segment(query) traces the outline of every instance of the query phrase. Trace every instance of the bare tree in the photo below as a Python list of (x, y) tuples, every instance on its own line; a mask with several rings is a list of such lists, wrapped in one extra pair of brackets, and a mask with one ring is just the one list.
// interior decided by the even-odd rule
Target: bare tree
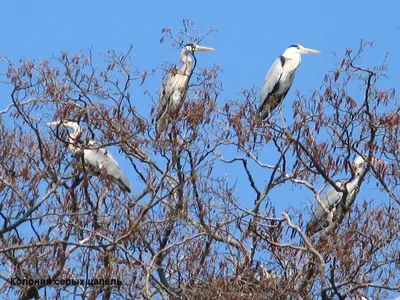
[[(379, 87), (386, 74), (386, 56), (378, 66), (361, 66), (359, 60), (363, 51), (373, 51), (370, 44), (362, 40), (357, 50), (346, 49), (344, 54), (336, 56), (338, 62), (311, 96), (299, 94), (293, 106), (294, 117), (283, 124), (275, 114), (265, 123), (256, 116), (255, 106), (259, 93), (255, 90), (243, 90), (243, 97), (224, 102), (219, 96), (222, 91), (218, 66), (194, 68), (186, 100), (164, 140), (155, 139), (155, 128), (150, 111), (139, 110), (136, 106), (141, 99), (131, 97), (132, 89), (140, 89), (150, 72), (135, 69), (131, 62), (131, 47), (125, 53), (107, 52), (101, 64), (91, 50), (73, 55), (66, 52), (45, 61), (25, 60), (15, 64), (3, 56), (3, 88), (10, 91), (10, 101), (0, 112), (0, 235), (1, 291), (5, 298), (18, 296), (22, 299), (43, 297), (65, 298), (72, 295), (92, 299), (220, 299), (320, 298), (327, 299), (363, 298), (385, 299), (399, 290), (399, 166), (399, 106), (394, 90)], [(350, 162), (358, 155), (364, 155), (369, 163), (356, 202), (341, 224), (331, 222), (321, 233), (311, 236), (306, 234), (305, 221), (310, 220), (310, 207), (296, 204), (282, 212), (276, 209), (282, 190), (291, 191), (298, 202), (305, 203), (306, 199), (297, 199), (302, 193), (317, 204), (325, 187), (340, 188), (334, 184), (339, 177), (355, 175)], [(68, 151), (68, 131), (48, 129), (44, 124), (55, 120), (74, 120), (84, 129), (75, 147), (83, 147), (85, 141), (95, 136), (102, 146), (118, 149), (121, 159), (129, 163), (132, 194), (124, 193), (107, 178), (93, 176), (86, 170), (81, 158)], [(174, 45), (201, 41), (206, 35), (193, 32), (193, 22), (184, 19), (182, 30), (176, 34), (164, 28), (162, 41), (173, 41)], [(224, 174), (226, 168), (234, 170), (239, 182), (230, 182)], [(373, 189), (379, 190), (380, 200), (367, 194)], [(386, 164), (372, 164), (372, 156), (384, 160)]]

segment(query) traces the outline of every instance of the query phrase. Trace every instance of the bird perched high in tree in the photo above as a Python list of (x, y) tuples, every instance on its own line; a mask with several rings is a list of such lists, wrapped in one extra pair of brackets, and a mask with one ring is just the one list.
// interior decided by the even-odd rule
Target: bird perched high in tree
[(123, 173), (118, 164), (109, 151), (108, 151), (100, 144), (94, 140), (91, 140), (87, 143), (79, 147), (79, 138), (81, 134), (81, 129), (78, 123), (70, 121), (56, 121), (45, 124), (48, 126), (61, 126), (73, 129), (73, 133), (69, 133), (68, 147), (73, 153), (77, 153), (81, 152), (83, 156), (83, 161), (87, 170), (97, 176), (103, 171), (106, 176), (119, 186), (122, 191), (127, 192), (131, 192), (131, 184)]
[(172, 68), (164, 79), (162, 85), (159, 96), (159, 100), (156, 119), (156, 132), (158, 136), (166, 129), (171, 119), (175, 118), (186, 97), (190, 78), (193, 71), (193, 59), (191, 56), (197, 51), (213, 51), (214, 49), (210, 47), (201, 46), (196, 44), (191, 43), (186, 45), (182, 50), (180, 56), (183, 66), (180, 68)]
[[(363, 180), (366, 175), (365, 169), (367, 165), (366, 158), (359, 156), (354, 160), (352, 165), (354, 172), (354, 176), (352, 180), (348, 181), (340, 181), (335, 184), (344, 192), (340, 192), (333, 188), (329, 190), (322, 196), (320, 200), (324, 207), (323, 208), (319, 202), (314, 211), (312, 219), (307, 225), (307, 234), (313, 234), (318, 232), (329, 225), (329, 221), (334, 222), (341, 223), (350, 210), (357, 196), (360, 187)], [(371, 161), (372, 164), (379, 163), (383, 163), (383, 161), (378, 159), (372, 158)]]
[(295, 72), (301, 62), (301, 54), (314, 53), (319, 53), (319, 51), (306, 48), (297, 44), (289, 47), (285, 51), (274, 63), (268, 72), (265, 78), (258, 110), (259, 118), (266, 119), (276, 107), (280, 105), (288, 92), (293, 82), (295, 76)]

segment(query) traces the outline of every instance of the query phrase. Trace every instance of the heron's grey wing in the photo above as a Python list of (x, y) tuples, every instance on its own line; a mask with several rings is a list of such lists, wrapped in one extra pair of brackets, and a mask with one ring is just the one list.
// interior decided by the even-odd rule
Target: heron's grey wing
[(109, 151), (104, 148), (97, 148), (101, 146), (101, 145), (93, 141), (89, 142), (89, 146), (95, 149), (84, 149), (84, 158), (85, 162), (97, 171), (104, 169), (107, 175), (124, 191), (131, 192), (131, 187), (130, 183), (126, 177), (122, 172), (118, 164)]
[(159, 97), (159, 103), (157, 112), (156, 125), (157, 126), (156, 131), (159, 133), (165, 129), (168, 124), (169, 120), (169, 115), (170, 111), (180, 106), (185, 98), (187, 90), (187, 76), (179, 73), (180, 71), (175, 68), (170, 71), (167, 77), (163, 82)]
[(269, 114), (270, 96), (279, 89), (279, 81), (283, 73), (283, 67), (285, 60), (284, 56), (280, 56), (274, 63), (268, 72), (265, 78), (261, 94), (260, 103), (258, 111), (261, 116), (265, 115), (265, 118)]
[(167, 76), (163, 79), (162, 86), (159, 93), (159, 99), (158, 103), (156, 120), (158, 121), (163, 115), (168, 106), (170, 98), (171, 95), (173, 90), (174, 84), (174, 79), (175, 75), (171, 72), (169, 72)]
[(359, 186), (360, 182), (356, 179), (351, 182), (347, 184), (348, 194), (345, 200), (340, 202), (337, 208), (337, 218), (336, 218), (339, 223), (343, 223), (342, 222), (345, 217), (349, 212), (357, 197), (359, 190)]
[[(312, 219), (307, 226), (307, 231), (311, 231), (315, 233), (325, 228), (328, 224), (328, 217), (323, 207), (318, 203), (314, 211)], [(338, 205), (342, 199), (343, 193), (338, 192), (333, 188), (332, 188), (326, 192), (322, 198), (321, 196), (321, 201), (324, 205), (327, 210), (330, 211), (334, 208), (338, 206)], [(342, 185), (339, 181), (336, 185)]]
[(175, 77), (177, 73), (173, 70), (171, 70), (163, 81), (161, 89), (159, 95), (159, 101), (157, 110), (156, 123), (156, 130), (158, 133), (164, 130), (168, 124), (168, 112), (170, 111), (172, 103), (170, 102), (172, 101), (171, 97), (174, 92)]

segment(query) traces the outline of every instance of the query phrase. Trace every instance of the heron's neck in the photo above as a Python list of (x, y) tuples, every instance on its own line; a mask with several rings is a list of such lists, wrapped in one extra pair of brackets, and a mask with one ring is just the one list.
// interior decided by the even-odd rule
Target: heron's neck
[(286, 60), (296, 68), (300, 65), (301, 61), (301, 55), (298, 53), (293, 53), (289, 55), (286, 56), (285, 53), (283, 55), (285, 59)]
[(347, 188), (349, 191), (353, 191), (356, 188), (360, 186), (362, 180), (361, 175), (363, 169), (357, 169), (354, 178), (347, 184)]
[(79, 137), (81, 133), (81, 132), (80, 128), (76, 127), (75, 127), (73, 132), (70, 134), (69, 135), (69, 143), (68, 148), (69, 146), (70, 150), (74, 152), (77, 151), (78, 147), (76, 146), (78, 142)]
[(74, 140), (75, 140), (80, 136), (81, 132), (80, 128), (79, 127), (75, 127), (73, 132), (74, 133), (70, 134), (70, 138)]
[(181, 60), (183, 64), (182, 68), (180, 70), (181, 74), (187, 75), (188, 76), (191, 74), (193, 61), (188, 50), (184, 49), (183, 49), (181, 53)]

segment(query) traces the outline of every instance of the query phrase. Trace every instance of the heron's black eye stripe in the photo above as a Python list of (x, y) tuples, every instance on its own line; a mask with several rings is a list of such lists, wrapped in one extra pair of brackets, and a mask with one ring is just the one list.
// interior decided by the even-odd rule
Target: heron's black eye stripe
[(192, 47), (190, 48), (194, 49), (196, 45), (193, 43), (189, 43), (184, 46), (186, 47)]

